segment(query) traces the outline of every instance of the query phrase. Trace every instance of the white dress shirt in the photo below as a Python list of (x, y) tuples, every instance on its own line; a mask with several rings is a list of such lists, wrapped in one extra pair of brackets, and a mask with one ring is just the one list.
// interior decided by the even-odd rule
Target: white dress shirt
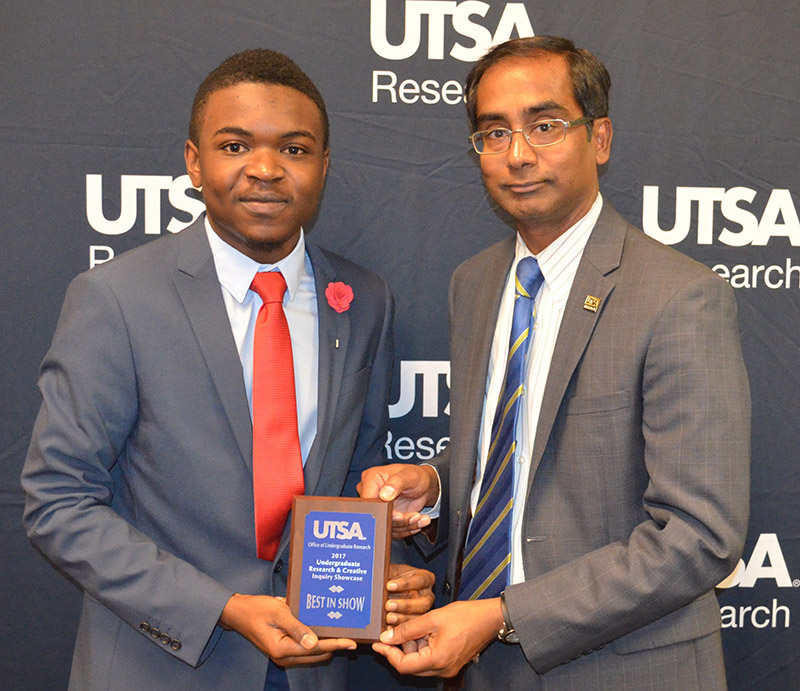
[(245, 387), (252, 417), (253, 344), (255, 323), (262, 301), (258, 294), (248, 289), (257, 271), (280, 270), (288, 284), (283, 303), (291, 337), (295, 383), (298, 423), (302, 460), (304, 465), (316, 434), (318, 399), (318, 313), (313, 268), (305, 250), (304, 234), (302, 230), (297, 244), (289, 255), (275, 264), (262, 265), (243, 254), (220, 238), (211, 227), (206, 216), (205, 226), (231, 327), (242, 366)]
[(535, 256), (544, 279), (535, 301), (534, 337), (527, 355), (525, 385), (522, 400), (522, 413), (517, 428), (514, 470), (514, 500), (512, 512), (511, 584), (523, 582), (525, 578), (521, 549), (522, 545), (522, 520), (527, 492), (531, 457), (541, 404), (553, 354), (566, 302), (586, 244), (602, 209), (602, 198), (599, 193), (588, 213), (538, 254), (533, 255), (518, 234), (516, 242), (515, 258), (508, 275), (497, 319), (489, 364), (479, 444), (478, 469), (471, 496), (471, 508), (473, 515), (478, 502), (481, 481), (486, 463), (495, 411), (504, 382), (512, 319), (515, 290), (515, 275), (518, 262), (524, 257)]

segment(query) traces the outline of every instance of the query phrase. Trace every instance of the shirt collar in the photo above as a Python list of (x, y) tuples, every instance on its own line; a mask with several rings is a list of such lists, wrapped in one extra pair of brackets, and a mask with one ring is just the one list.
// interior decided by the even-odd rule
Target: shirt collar
[(514, 263), (511, 270), (516, 272), (516, 265), (522, 258), (530, 256), (536, 258), (545, 281), (557, 301), (566, 300), (585, 246), (601, 212), (603, 204), (602, 196), (599, 192), (588, 213), (536, 255), (530, 251), (521, 236), (517, 232)]
[(289, 255), (274, 264), (260, 264), (244, 254), (220, 238), (211, 226), (206, 215), (205, 227), (220, 284), (240, 303), (244, 303), (254, 276), (259, 271), (271, 271), (278, 268), (286, 281), (290, 302), (296, 297), (301, 281), (305, 273), (305, 249), (304, 232), (302, 228), (297, 244)]

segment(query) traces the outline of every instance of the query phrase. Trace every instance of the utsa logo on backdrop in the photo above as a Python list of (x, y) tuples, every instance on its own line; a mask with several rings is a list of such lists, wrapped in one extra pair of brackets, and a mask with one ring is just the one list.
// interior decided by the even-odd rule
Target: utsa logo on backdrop
[[(752, 589), (755, 596), (759, 593), (758, 588), (800, 588), (800, 579), (792, 579), (777, 534), (773, 533), (761, 533), (758, 538), (748, 559), (741, 559), (732, 573), (716, 587), (720, 589), (741, 588)], [(772, 597), (768, 604), (734, 606), (728, 605), (720, 607), (723, 628), (745, 628), (749, 626), (760, 629), (765, 628), (789, 628), (791, 619), (791, 612), (789, 606), (779, 603), (777, 597)]]
[[(395, 62), (407, 60), (422, 53), (426, 61), (440, 61), (451, 58), (462, 63), (474, 62), (491, 47), (513, 37), (528, 37), (534, 34), (524, 2), (497, 2), (491, 3), (473, 0), (370, 0), (370, 40), (373, 51), (382, 59)], [(431, 105), (436, 104), (456, 105), (463, 103), (463, 89), (459, 80), (462, 76), (463, 69), (454, 70), (454, 79), (441, 81), (416, 74), (398, 74), (397, 68), (387, 69), (383, 68), (372, 71), (372, 102)], [(402, 36), (400, 42), (395, 42), (389, 37)]]
[[(731, 247), (759, 247), (770, 246), (792, 248), (800, 246), (800, 219), (790, 190), (776, 188), (767, 193), (740, 186), (727, 189), (720, 187), (676, 187), (674, 216), (668, 213), (663, 221), (659, 218), (659, 202), (660, 190), (658, 186), (644, 185), (643, 192), (642, 226), (645, 233), (665, 244), (670, 245), (693, 240), (699, 245), (725, 245)], [(715, 264), (710, 267), (735, 288), (800, 289), (800, 263), (795, 263), (790, 255), (785, 260), (772, 264)], [(696, 211), (697, 227), (692, 229), (693, 211)]]
[[(141, 207), (144, 235), (159, 235), (164, 227), (162, 216), (162, 198), (165, 191), (173, 215), (165, 225), (167, 232), (176, 233), (188, 226), (200, 216), (206, 207), (197, 196), (191, 196), (194, 190), (187, 174), (174, 177), (167, 175), (121, 175), (119, 181), (119, 214), (117, 218), (107, 218), (103, 209), (104, 186), (110, 182), (98, 174), (86, 174), (86, 216), (90, 226), (97, 232), (106, 236), (119, 236), (133, 229), (137, 223)], [(108, 245), (92, 244), (89, 251), (89, 269), (113, 258), (116, 252)], [(188, 220), (174, 216), (176, 211)], [(112, 179), (111, 185), (114, 190), (115, 184)]]
[[(450, 378), (450, 361), (420, 360), (402, 360), (400, 364), (400, 382), (398, 400), (388, 408), (391, 420), (403, 418), (411, 414), (421, 413), (422, 422), (426, 426), (435, 425), (438, 419), (449, 414), (449, 396), (444, 395), (449, 392)], [(449, 444), (449, 436), (404, 436), (396, 437), (391, 430), (387, 437), (385, 448), (389, 461), (422, 461), (431, 459)]]

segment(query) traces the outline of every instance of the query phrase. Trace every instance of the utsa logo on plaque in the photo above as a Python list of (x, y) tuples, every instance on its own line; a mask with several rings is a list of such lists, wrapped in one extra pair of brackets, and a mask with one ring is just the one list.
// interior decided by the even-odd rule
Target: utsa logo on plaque
[[(184, 174), (174, 178), (168, 175), (121, 175), (119, 185), (120, 197), (118, 218), (106, 218), (103, 206), (103, 176), (99, 174), (86, 174), (86, 217), (91, 227), (100, 234), (111, 236), (121, 235), (131, 230), (136, 223), (139, 215), (139, 191), (143, 193), (144, 235), (159, 235), (162, 230), (162, 195), (165, 190), (171, 208), (189, 216), (188, 220), (181, 220), (173, 215), (166, 225), (166, 231), (176, 233), (188, 226), (198, 218), (205, 208), (201, 200), (188, 194), (193, 189), (188, 175)], [(106, 245), (91, 245), (90, 250), (90, 268), (114, 258), (114, 249)]]
[[(370, 40), (373, 51), (383, 59), (394, 61), (406, 60), (419, 53), (421, 45), (425, 45), (427, 61), (443, 60), (448, 56), (462, 62), (474, 62), (492, 46), (504, 42), (513, 36), (528, 37), (534, 34), (524, 3), (514, 2), (492, 4), (476, 0), (370, 0)], [(417, 76), (402, 78), (394, 70), (374, 70), (372, 74), (372, 102), (376, 103), (383, 98), (395, 103), (430, 105), (440, 103), (455, 105), (463, 103), (463, 88), (457, 79), (446, 80), (442, 83), (435, 79), (421, 79)], [(402, 39), (399, 43), (390, 42), (389, 36), (398, 35), (392, 28), (403, 26)], [(423, 27), (427, 28), (427, 36), (423, 37)]]
[(320, 520), (314, 520), (313, 525), (313, 533), (316, 538), (326, 538), (344, 540), (352, 540), (354, 539), (362, 541), (366, 539), (360, 524), (357, 522), (323, 520), (320, 527)]

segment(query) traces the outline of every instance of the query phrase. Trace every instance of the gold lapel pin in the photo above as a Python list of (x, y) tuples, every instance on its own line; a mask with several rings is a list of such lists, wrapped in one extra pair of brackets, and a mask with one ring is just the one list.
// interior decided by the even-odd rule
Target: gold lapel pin
[(592, 312), (596, 312), (600, 304), (601, 300), (595, 296), (587, 295), (583, 305), (584, 309)]

